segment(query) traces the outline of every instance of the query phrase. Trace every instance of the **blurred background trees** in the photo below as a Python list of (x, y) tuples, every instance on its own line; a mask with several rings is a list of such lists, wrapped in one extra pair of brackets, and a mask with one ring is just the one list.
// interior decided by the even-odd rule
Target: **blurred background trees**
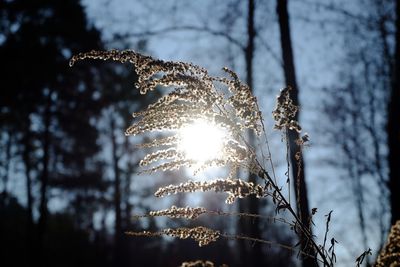
[[(142, 213), (153, 207), (167, 206), (166, 202), (155, 203), (147, 177), (138, 177), (136, 168), (138, 157), (132, 139), (126, 139), (123, 133), (130, 120), (130, 114), (147, 104), (152, 99), (139, 95), (134, 86), (136, 75), (132, 66), (98, 62), (81, 63), (72, 69), (67, 64), (73, 54), (94, 49), (131, 48), (167, 59), (190, 61), (206, 67), (216, 74), (226, 65), (238, 73), (252, 87), (264, 112), (268, 136), (277, 141), (270, 143), (278, 177), (285, 179), (284, 150), (278, 134), (271, 132), (270, 111), (279, 89), (289, 85), (295, 88), (302, 111), (300, 121), (311, 136), (312, 144), (304, 151), (305, 170), (302, 188), (307, 188), (302, 200), (304, 219), (308, 221), (310, 208), (318, 207), (313, 231), (320, 239), (323, 235), (324, 215), (334, 209), (332, 231), (340, 244), (337, 253), (339, 264), (345, 266), (354, 262), (355, 256), (371, 246), (375, 254), (383, 244), (391, 224), (399, 219), (399, 106), (399, 1), (368, 0), (346, 1), (342, 0), (328, 1), (297, 0), (285, 1), (143, 1), (104, 0), (96, 1), (11, 0), (0, 2), (0, 53), (1, 63), (0, 128), (0, 233), (2, 237), (0, 256), (6, 266), (177, 266), (181, 261), (202, 258), (234, 266), (245, 263), (249, 266), (286, 266), (300, 261), (288, 251), (241, 242), (222, 242), (200, 249), (190, 242), (126, 238), (124, 230), (149, 229), (174, 222), (146, 220), (140, 222), (132, 219), (133, 213)], [(277, 224), (241, 219), (225, 220), (207, 219), (207, 222), (232, 232), (244, 232), (291, 245), (297, 243), (295, 236)], [(241, 201), (236, 209), (274, 215), (267, 202)], [(225, 209), (218, 197), (179, 198), (182, 205), (194, 201), (216, 209)], [(178, 178), (171, 174), (156, 181), (164, 183)], [(297, 173), (296, 164), (292, 162), (291, 174)], [(297, 177), (291, 177), (294, 186)]]

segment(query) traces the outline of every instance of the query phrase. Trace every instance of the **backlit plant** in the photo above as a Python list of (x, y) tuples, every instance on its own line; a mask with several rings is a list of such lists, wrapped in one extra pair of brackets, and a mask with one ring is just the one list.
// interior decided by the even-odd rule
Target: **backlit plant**
[[(146, 154), (140, 163), (146, 173), (175, 170), (185, 167), (190, 168), (196, 175), (213, 166), (230, 168), (229, 176), (205, 181), (188, 181), (175, 185), (167, 185), (157, 189), (155, 193), (156, 198), (174, 194), (201, 191), (213, 191), (227, 194), (226, 203), (231, 205), (238, 198), (243, 198), (253, 195), (258, 198), (271, 198), (276, 206), (276, 213), (287, 210), (292, 218), (292, 222), (275, 216), (272, 219), (286, 224), (302, 238), (307, 240), (310, 251), (298, 251), (299, 255), (312, 258), (326, 266), (333, 266), (336, 257), (334, 251), (335, 240), (331, 238), (331, 247), (326, 250), (326, 235), (323, 245), (316, 244), (308, 226), (304, 226), (289, 202), (286, 198), (274, 174), (271, 176), (258, 158), (256, 152), (245, 139), (249, 131), (253, 131), (258, 138), (265, 133), (262, 117), (256, 99), (248, 86), (242, 83), (233, 71), (223, 67), (226, 77), (213, 77), (203, 68), (189, 63), (158, 60), (132, 51), (93, 51), (76, 55), (70, 61), (71, 66), (78, 61), (86, 59), (98, 59), (132, 63), (138, 75), (136, 86), (142, 95), (152, 91), (157, 87), (165, 87), (167, 92), (155, 102), (149, 105), (145, 109), (132, 114), (136, 121), (126, 130), (125, 135), (137, 135), (158, 132), (162, 133), (163, 137), (153, 139), (149, 142), (140, 144), (139, 148), (146, 149), (151, 148), (154, 152)], [(139, 232), (126, 232), (132, 236), (156, 237), (165, 235), (185, 239), (189, 238), (196, 241), (199, 246), (204, 246), (221, 238), (234, 239), (241, 239), (268, 244), (274, 244), (283, 248), (294, 250), (291, 246), (272, 242), (261, 238), (230, 234), (201, 226), (191, 228), (169, 228), (154, 232), (145, 231)], [(146, 217), (165, 216), (172, 218), (196, 219), (202, 215), (236, 216), (271, 219), (259, 214), (235, 213), (208, 210), (202, 207), (179, 207), (173, 206), (169, 209), (152, 211), (148, 214), (136, 216), (137, 218)], [(298, 108), (292, 102), (289, 96), (290, 87), (281, 90), (273, 115), (276, 129), (286, 132), (290, 130), (301, 131), (299, 123), (294, 119)], [(239, 169), (243, 169), (259, 177), (263, 184), (255, 184), (244, 180), (237, 176)], [(305, 135), (296, 144), (303, 145), (309, 138)], [(328, 220), (326, 234), (329, 225)]]

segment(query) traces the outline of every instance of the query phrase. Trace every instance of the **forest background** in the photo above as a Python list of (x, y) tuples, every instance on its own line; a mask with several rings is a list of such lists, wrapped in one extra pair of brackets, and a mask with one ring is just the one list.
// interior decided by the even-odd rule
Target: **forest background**
[[(223, 205), (223, 198), (211, 194), (181, 195), (161, 201), (154, 201), (153, 187), (178, 181), (179, 174), (169, 173), (152, 178), (138, 175), (137, 165), (142, 155), (133, 145), (139, 141), (124, 136), (124, 131), (131, 121), (130, 114), (149, 103), (151, 96), (140, 96), (133, 84), (137, 78), (133, 66), (100, 62), (86, 62), (69, 69), (68, 62), (72, 55), (94, 49), (131, 49), (166, 60), (188, 61), (205, 67), (213, 74), (220, 75), (223, 65), (232, 69), (253, 89), (264, 115), (278, 174), (286, 171), (285, 152), (279, 131), (274, 133), (271, 113), (279, 90), (287, 85), (295, 86), (299, 94), (300, 122), (312, 141), (304, 151), (304, 175), (307, 188), (306, 201), (309, 208), (317, 208), (313, 230), (319, 241), (324, 236), (326, 215), (333, 209), (330, 232), (339, 242), (336, 248), (338, 266), (351, 266), (359, 254), (370, 247), (373, 251), (372, 262), (385, 241), (391, 224), (399, 217), (399, 174), (396, 166), (399, 162), (399, 102), (396, 71), (397, 19), (396, 1), (371, 0), (335, 1), (294, 0), (288, 1), (178, 1), (128, 0), (42, 1), (13, 0), (0, 3), (0, 48), (2, 85), (0, 92), (0, 215), (0, 257), (7, 266), (117, 266), (178, 266), (183, 260), (208, 259), (231, 266), (258, 263), (284, 266), (301, 263), (291, 252), (272, 247), (234, 242), (222, 241), (202, 249), (189, 241), (179, 241), (132, 238), (122, 234), (127, 230), (157, 229), (164, 226), (178, 225), (176, 221), (153, 219), (135, 220), (132, 216), (179, 203), (183, 206), (199, 204), (216, 209), (235, 211), (248, 208), (244, 201), (229, 208)], [(295, 235), (279, 225), (271, 222), (241, 223), (242, 219), (201, 218), (207, 224), (239, 233), (244, 223), (266, 239), (293, 245), (297, 243)], [(286, 7), (290, 29), (289, 40), (282, 35), (283, 11)], [(274, 208), (266, 201), (259, 204), (257, 213), (274, 215)], [(286, 58), (289, 50), (293, 60), (292, 69)]]

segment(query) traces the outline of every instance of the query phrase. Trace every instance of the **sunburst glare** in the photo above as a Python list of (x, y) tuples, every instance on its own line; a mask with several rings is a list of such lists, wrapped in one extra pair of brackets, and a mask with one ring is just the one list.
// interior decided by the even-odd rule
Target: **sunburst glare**
[(182, 128), (180, 131), (180, 142), (178, 146), (178, 149), (184, 152), (186, 158), (192, 159), (200, 163), (203, 162), (221, 157), (223, 152), (223, 144), (226, 137), (226, 132), (220, 127), (210, 122), (203, 120), (199, 120)]

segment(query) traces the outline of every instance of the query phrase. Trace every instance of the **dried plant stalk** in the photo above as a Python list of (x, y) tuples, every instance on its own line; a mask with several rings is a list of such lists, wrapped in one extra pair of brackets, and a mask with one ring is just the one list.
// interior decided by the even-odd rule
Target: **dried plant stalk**
[(157, 216), (166, 216), (172, 218), (179, 218), (194, 219), (198, 218), (201, 214), (203, 214), (207, 212), (205, 208), (200, 207), (194, 208), (191, 207), (179, 208), (175, 206), (170, 207), (172, 208), (156, 211), (151, 211), (149, 214), (150, 217)]
[[(143, 110), (132, 114), (138, 120), (126, 130), (126, 135), (135, 135), (158, 131), (172, 131), (172, 135), (159, 140), (155, 140), (150, 143), (138, 146), (145, 148), (152, 147), (158, 150), (148, 155), (142, 160), (141, 165), (144, 166), (161, 161), (167, 161), (145, 171), (150, 172), (161, 170), (172, 170), (195, 165), (200, 171), (211, 166), (224, 166), (229, 163), (246, 167), (252, 153), (244, 143), (245, 130), (250, 129), (260, 135), (262, 127), (261, 116), (256, 99), (252, 94), (250, 88), (239, 80), (237, 75), (232, 71), (226, 68), (223, 69), (231, 78), (210, 76), (205, 69), (189, 63), (158, 60), (131, 50), (122, 51), (112, 50), (110, 51), (92, 51), (74, 56), (70, 61), (71, 67), (78, 61), (88, 59), (112, 60), (124, 63), (129, 62), (133, 64), (139, 77), (136, 86), (143, 95), (159, 86), (174, 88), (171, 92), (163, 96)], [(221, 155), (203, 162), (200, 167), (198, 162), (194, 163), (187, 155), (178, 149), (179, 135), (175, 131), (200, 120), (205, 121), (225, 130), (226, 134)], [(161, 145), (166, 148), (160, 149)]]
[[(246, 142), (247, 130), (254, 131), (258, 137), (264, 131), (261, 113), (258, 107), (257, 100), (252, 94), (250, 88), (239, 80), (237, 74), (226, 68), (222, 69), (227, 73), (228, 77), (211, 77), (204, 68), (188, 63), (180, 62), (164, 61), (145, 56), (130, 50), (124, 51), (110, 50), (112, 51), (93, 51), (76, 55), (70, 61), (71, 67), (78, 61), (86, 59), (98, 59), (132, 63), (139, 77), (136, 86), (142, 95), (159, 87), (170, 87), (170, 92), (163, 96), (143, 110), (132, 114), (136, 121), (126, 130), (125, 135), (136, 135), (159, 131), (172, 135), (138, 146), (144, 148), (153, 148), (157, 150), (146, 155), (141, 162), (142, 166), (155, 165), (144, 171), (149, 173), (160, 170), (164, 171), (178, 169), (182, 167), (196, 167), (198, 172), (212, 166), (231, 166), (235, 170), (242, 167), (265, 180), (265, 187), (230, 177), (226, 179), (220, 179), (204, 182), (189, 181), (178, 185), (170, 185), (158, 189), (155, 195), (159, 197), (182, 192), (207, 191), (226, 192), (228, 196), (226, 203), (232, 204), (235, 199), (254, 195), (259, 198), (270, 195), (276, 205), (276, 211), (288, 210), (295, 220), (293, 229), (301, 231), (309, 241), (311, 246), (315, 248), (324, 265), (329, 266), (332, 261), (322, 248), (317, 245), (307, 227), (303, 225), (290, 204), (282, 194), (281, 189), (259, 162), (253, 148)], [(203, 121), (225, 131), (222, 143), (222, 152), (200, 161), (195, 158), (180, 148), (181, 137), (178, 131), (199, 121)], [(220, 232), (202, 226), (194, 228), (165, 229), (159, 232), (127, 232), (135, 236), (157, 236), (164, 235), (173, 236), (185, 239), (192, 238), (201, 246), (217, 240), (221, 236)], [(277, 99), (277, 105), (273, 113), (276, 129), (291, 129), (300, 132), (301, 128), (295, 118), (298, 109), (290, 98), (290, 87), (283, 89)], [(195, 217), (200, 215), (204, 210), (181, 209), (176, 207), (173, 209), (155, 212), (153, 216), (164, 215), (174, 217), (182, 216)], [(307, 141), (309, 137), (304, 138), (298, 142)], [(254, 237), (247, 240), (260, 241)], [(242, 236), (237, 238), (246, 239)]]
[(196, 260), (198, 261), (194, 261), (184, 262), (179, 266), (182, 267), (215, 267), (214, 263), (210, 261)]
[(240, 179), (217, 179), (210, 181), (190, 181), (176, 185), (170, 185), (163, 187), (159, 188), (155, 193), (155, 197), (162, 197), (168, 195), (180, 193), (185, 193), (199, 191), (206, 191), (225, 192), (229, 194), (226, 200), (226, 204), (232, 204), (236, 198), (242, 198), (246, 197), (250, 195), (254, 195), (258, 198), (264, 197), (265, 193), (264, 188), (259, 185), (254, 185), (253, 183), (244, 181)]
[[(184, 262), (179, 266), (182, 267), (213, 267), (217, 266), (213, 263), (214, 262), (201, 260), (198, 260), (194, 261), (190, 261)], [(228, 267), (228, 265), (224, 264), (223, 264), (219, 266), (222, 267)]]
[(200, 226), (192, 228), (184, 228), (186, 227), (178, 228), (167, 228), (157, 232), (141, 231), (143, 232), (133, 232), (129, 231), (125, 233), (128, 235), (135, 236), (140, 236), (155, 237), (164, 235), (168, 236), (175, 237), (182, 239), (186, 239), (190, 238), (196, 241), (200, 247), (204, 246), (216, 241), (220, 236), (220, 232), (203, 226)]
[(147, 143), (137, 144), (136, 147), (141, 148), (162, 147), (160, 146), (172, 146), (177, 144), (178, 140), (178, 138), (174, 136), (170, 136), (162, 138), (158, 139), (155, 139), (150, 142)]
[(260, 219), (265, 219), (272, 223), (278, 222), (286, 224), (292, 228), (296, 227), (296, 225), (287, 221), (283, 218), (274, 216), (268, 216), (257, 214), (237, 212), (225, 212), (221, 211), (209, 210), (203, 207), (188, 207), (190, 206), (182, 207), (177, 207), (174, 205), (167, 209), (151, 211), (147, 214), (141, 215), (134, 215), (133, 218), (136, 219), (148, 217), (166, 216), (170, 218), (176, 218), (195, 219), (204, 214), (210, 215), (221, 216), (230, 216), (245, 217), (253, 219), (257, 218)]
[(191, 228), (178, 228), (174, 229), (170, 228), (164, 229), (158, 232), (148, 232), (150, 231), (134, 232), (130, 231), (125, 233), (128, 235), (133, 236), (158, 237), (163, 235), (180, 238), (181, 239), (186, 239), (190, 238), (196, 241), (200, 247), (204, 246), (216, 241), (221, 237), (228, 239), (240, 240), (239, 239), (255, 242), (264, 243), (264, 244), (273, 245), (293, 251), (298, 251), (298, 253), (305, 256), (313, 258), (322, 263), (325, 262), (303, 251), (299, 251), (291, 246), (278, 243), (271, 241), (258, 238), (249, 237), (244, 235), (233, 235), (219, 232), (220, 231), (201, 226)]
[(396, 224), (392, 226), (388, 239), (387, 243), (379, 255), (377, 261), (375, 265), (377, 267), (382, 267), (389, 266), (391, 267), (400, 266), (400, 220), (395, 223)]
[(276, 107), (273, 112), (273, 116), (275, 121), (275, 125), (274, 128), (280, 130), (287, 128), (291, 130), (296, 130), (297, 132), (301, 132), (301, 128), (299, 124), (295, 119), (295, 116), (298, 111), (298, 107), (293, 104), (293, 100), (290, 97), (290, 90), (293, 89), (289, 86), (281, 90), (280, 95), (277, 96)]

